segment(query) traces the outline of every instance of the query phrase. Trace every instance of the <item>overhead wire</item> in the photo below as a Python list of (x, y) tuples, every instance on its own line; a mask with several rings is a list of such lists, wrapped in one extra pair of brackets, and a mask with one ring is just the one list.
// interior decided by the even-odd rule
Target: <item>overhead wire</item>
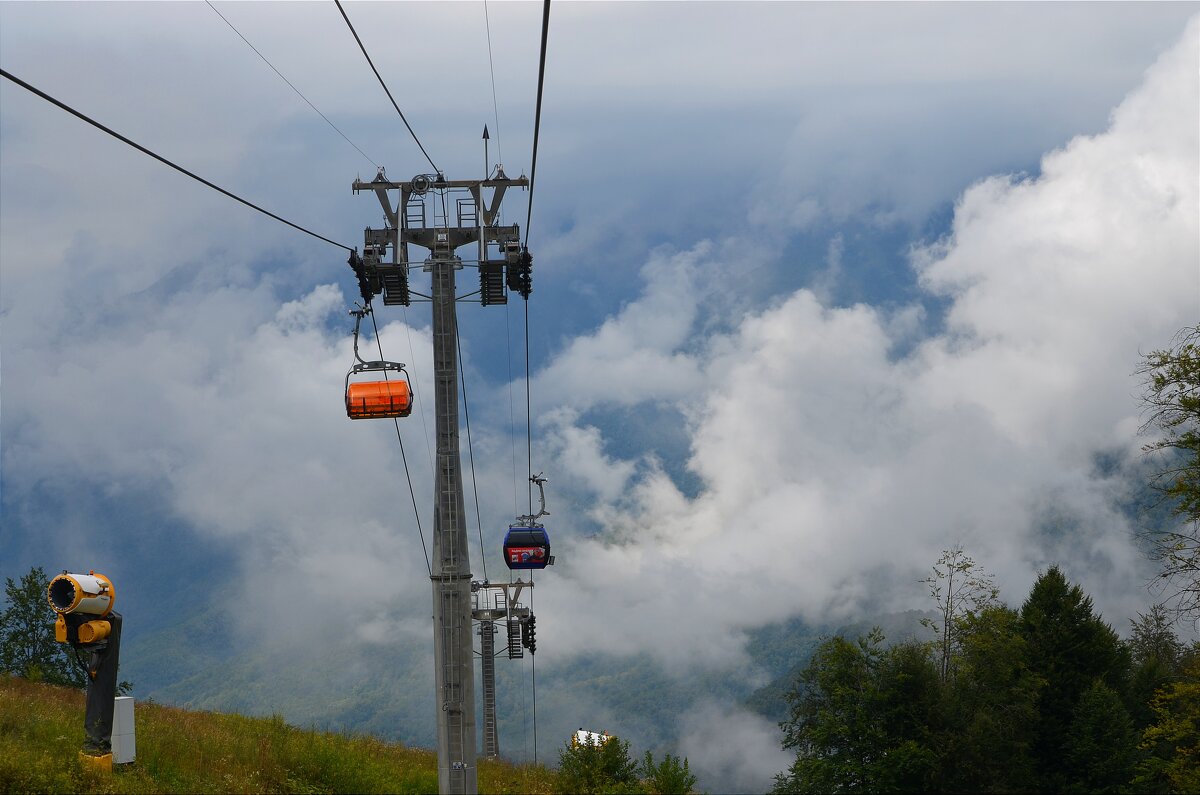
[(509, 402), (509, 417), (510, 421), (509, 436), (511, 443), (511, 472), (513, 491), (513, 512), (514, 518), (519, 512), (516, 443), (515, 428), (515, 407), (513, 399), (512, 378), (512, 348), (510, 315), (508, 311), (509, 306), (505, 305), (506, 330), (507, 378)]
[(137, 143), (6, 71), (0, 68), (0, 75), (56, 106), (156, 160), (222, 194), (271, 218), (322, 241), (351, 252), (356, 250), (330, 239), (281, 217), (203, 178), (168, 159)]
[[(534, 131), (531, 161), (530, 182), (524, 248), (526, 253), (531, 223), (534, 193), (536, 182), (536, 169), (543, 95), (548, 37), (548, 29), (551, 0), (544, 0), (543, 9)], [(531, 413), (529, 343), (529, 316), (528, 299), (524, 306), (525, 325), (525, 371), (527, 426), (527, 456), (530, 476), (533, 472), (531, 446)], [(532, 480), (528, 486), (529, 512), (532, 516)]]
[[(527, 253), (532, 214), (544, 84), (550, 8), (550, 0), (544, 0), (543, 8), (534, 132), (531, 161), (529, 196), (523, 249)], [(532, 430), (530, 370), (529, 319), (529, 303), (526, 296), (524, 303), (526, 412), (527, 426), (527, 460), (530, 478), (528, 488), (529, 515), (533, 516), (532, 505), (533, 470), (532, 465)], [(536, 655), (531, 651), (531, 682), (533, 741), (533, 760), (536, 765), (538, 758), (536, 691)], [(530, 610), (533, 615), (533, 571), (530, 575)]]
[(324, 114), (285, 76), (278, 70), (254, 44), (249, 41), (234, 24), (214, 6), (210, 0), (205, 0), (206, 4), (266, 63), (282, 80), (344, 139), (378, 169), (381, 166), (368, 155)]
[(455, 338), (459, 363), (459, 372), (463, 402), (463, 411), (467, 436), (470, 467), (479, 539), (484, 581), (488, 581), (486, 562), (486, 547), (483, 540), (480, 503), (479, 499), (473, 449), (465, 375), (462, 359), (461, 337), (458, 332), (457, 312), (455, 314)]
[(425, 149), (394, 98), (368, 53), (362, 41), (341, 4), (340, 0), (334, 0), (342, 16), (358, 44), (367, 61), (410, 134), (433, 169), (440, 174), (441, 172)]
[[(511, 305), (505, 303), (507, 370), (508, 374), (507, 383), (509, 402), (511, 453), (511, 472), (513, 491), (513, 513), (515, 517), (519, 512), (516, 445), (515, 440), (515, 413), (512, 384), (512, 349), (510, 311)], [(487, 0), (483, 0), (488, 49), (494, 112), (494, 121), (496, 129), (497, 157), (498, 162), (503, 163), (500, 135), (500, 129), (494, 65), (492, 51), (492, 45)], [(510, 582), (512, 576), (510, 571)]]
[(525, 232), (526, 244), (529, 239), (536, 175), (536, 171), (544, 81), (547, 49), (549, 17), (551, 0), (544, 0), (543, 10), (537, 91), (535, 111), (535, 120), (531, 164), (528, 208)]
[[(413, 388), (418, 408), (418, 413), (421, 419), (430, 474), (436, 473), (433, 458), (433, 447), (430, 440), (425, 408), (419, 387), (419, 380), (413, 375)], [(415, 351), (411, 336), (411, 326), (407, 319), (407, 307), (401, 306), (411, 360), (415, 362)]]
[(494, 64), (493, 60), (492, 45), (490, 27), (490, 22), (487, 5), (487, 0), (483, 0), (483, 4), (487, 37), (489, 65), (494, 111), (494, 118), (496, 130), (497, 162), (503, 163), (502, 151), (500, 137), (500, 129)]
[[(393, 416), (393, 421), (400, 450), (406, 478), (414, 511), (414, 514), (429, 575), (432, 576), (431, 561), (424, 537), (423, 530), (409, 468), (407, 462), (403, 441), (400, 431), (398, 419)], [(377, 325), (373, 312), (370, 312), (371, 318), (379, 353), (381, 361), (386, 359), (383, 353)], [(387, 381), (387, 374), (385, 370), (384, 375)]]
[(529, 516), (533, 515), (532, 507), (533, 503), (532, 492), (533, 483), (532, 450), (531, 390), (530, 385), (529, 307), (528, 301), (524, 301), (524, 325), (525, 337), (524, 341), (525, 351), (525, 378), (527, 433), (527, 463), (530, 476), (528, 486), (528, 496)]

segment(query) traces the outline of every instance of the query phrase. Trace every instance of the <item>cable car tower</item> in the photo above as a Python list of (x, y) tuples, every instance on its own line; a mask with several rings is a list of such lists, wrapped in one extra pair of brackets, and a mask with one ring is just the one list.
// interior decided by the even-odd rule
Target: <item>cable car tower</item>
[[(498, 225), (500, 203), (509, 187), (529, 187), (528, 178), (509, 179), (498, 164), (489, 179), (448, 181), (441, 173), (417, 175), (407, 182), (389, 182), (382, 169), (370, 183), (355, 179), (353, 192), (374, 191), (385, 214), (386, 227), (365, 230), (363, 257), (353, 254), (350, 259), (365, 302), (382, 292), (384, 304), (409, 306), (413, 295), (431, 301), (434, 356), (436, 443), (435, 502), (431, 568), (434, 625), (439, 793), (477, 793), (476, 738), (472, 618), (473, 599), (460, 464), (456, 301), (476, 297), (481, 305), (506, 304), (508, 288), (529, 298), (531, 257), (521, 246), (518, 225)], [(416, 265), (409, 260), (409, 245), (430, 251), (419, 267), (431, 275), (432, 288), (428, 297), (409, 289), (409, 273)], [(479, 290), (460, 297), (456, 295), (456, 272), (468, 265), (478, 268)], [(455, 254), (460, 247), (476, 244), (477, 258), (465, 262)], [(388, 193), (398, 191), (398, 200), (394, 205)]]

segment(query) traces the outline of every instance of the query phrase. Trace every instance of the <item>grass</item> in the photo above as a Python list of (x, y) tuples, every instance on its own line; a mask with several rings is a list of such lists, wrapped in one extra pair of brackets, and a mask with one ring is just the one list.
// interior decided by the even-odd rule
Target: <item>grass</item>
[[(277, 718), (249, 718), (238, 715), (191, 711), (152, 703), (139, 703), (136, 708), (137, 758), (135, 764), (120, 766), (110, 775), (83, 768), (77, 754), (83, 738), (84, 697), (82, 691), (36, 683), (0, 674), (0, 792), (177, 793), (437, 793), (437, 765), (435, 753), (365, 737), (297, 729)], [(479, 790), (483, 793), (555, 793), (557, 775), (544, 767), (483, 760), (478, 765)]]

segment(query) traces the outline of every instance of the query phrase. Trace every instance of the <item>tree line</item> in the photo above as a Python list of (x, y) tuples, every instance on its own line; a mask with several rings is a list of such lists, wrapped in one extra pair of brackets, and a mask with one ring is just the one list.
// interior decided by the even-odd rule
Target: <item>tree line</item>
[[(1124, 640), (1093, 611), (1092, 600), (1056, 566), (1041, 574), (1020, 609), (1009, 608), (984, 589), (944, 618), (936, 641), (907, 640), (887, 647), (879, 630), (853, 640), (834, 636), (821, 644), (788, 697), (789, 718), (782, 724), (785, 748), (796, 751), (794, 764), (776, 777), (774, 793), (887, 792), (1060, 792), (1064, 793), (1199, 792), (1200, 783), (1200, 646), (1185, 647), (1174, 633), (1169, 612), (1157, 605), (1132, 622), (1130, 639)], [(956, 570), (961, 579), (979, 581), (979, 568), (972, 563)], [(944, 565), (934, 579), (946, 583)]]
[(1200, 793), (1200, 644), (1184, 645), (1172, 629), (1177, 621), (1200, 617), (1200, 327), (1183, 328), (1170, 347), (1145, 354), (1136, 372), (1143, 380), (1144, 432), (1155, 437), (1143, 449), (1155, 466), (1150, 485), (1177, 521), (1144, 532), (1150, 556), (1159, 562), (1158, 582), (1167, 599), (1133, 621), (1125, 641), (1093, 611), (1092, 599), (1056, 565), (1040, 575), (1019, 610), (1000, 603), (993, 580), (959, 546), (945, 552), (925, 581), (937, 606), (934, 642), (906, 641), (886, 647), (878, 630), (854, 640), (837, 637), (824, 640), (788, 695), (789, 715), (782, 725), (785, 749), (795, 750), (795, 762), (776, 777), (774, 793), (927, 792)]

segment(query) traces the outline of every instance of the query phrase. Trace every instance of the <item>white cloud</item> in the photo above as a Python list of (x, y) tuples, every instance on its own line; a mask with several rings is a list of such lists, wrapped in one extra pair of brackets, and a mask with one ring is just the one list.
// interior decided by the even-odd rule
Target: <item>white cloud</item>
[[(860, 6), (567, 4), (555, 11), (534, 231), (541, 286), (561, 279), (627, 298), (628, 240), (666, 243), (643, 261), (643, 290), (588, 334), (548, 342), (559, 352), (534, 381), (558, 565), (537, 580), (544, 659), (585, 651), (654, 652), (675, 667), (742, 662), (745, 631), (793, 615), (834, 618), (921, 602), (915, 581), (943, 548), (959, 541), (998, 575), (1009, 600), (1021, 599), (1037, 566), (1061, 561), (1113, 620), (1148, 603), (1128, 523), (1113, 505), (1130, 485), (1093, 467), (1095, 453), (1133, 454), (1137, 352), (1163, 343), (1198, 311), (1196, 22), (1103, 126), (1103, 114), (1190, 8), (1174, 4), (1083, 6)], [(369, 642), (427, 630), (428, 586), (391, 429), (343, 419), (339, 396), (351, 352), (338, 289), (326, 284), (346, 258), (179, 177), (4, 82), (2, 91), (3, 471), (7, 501), (64, 475), (110, 486), (155, 484), (183, 520), (240, 550), (240, 585), (267, 637), (303, 637), (302, 621)], [(350, 197), (349, 180), (366, 165), (298, 101), (201, 5), (0, 4), (5, 67), (272, 210), (340, 240), (378, 217), (372, 197)], [(1001, 176), (974, 183), (958, 200), (951, 237), (914, 255), (923, 290), (949, 303), (945, 331), (916, 343), (922, 308), (835, 307), (803, 289), (764, 307), (727, 302), (759, 269), (791, 267), (773, 253), (786, 227), (811, 229), (836, 216), (917, 222), (991, 169), (1020, 168), (1076, 131), (1090, 132), (1046, 156), (1036, 178)], [(320, 106), (399, 177), (422, 169), (397, 123), (349, 39), (323, 49), (341, 19), (321, 5), (231, 4), (229, 15)], [(490, 115), (482, 46), (447, 74), (399, 49), (374, 50), (447, 174), (478, 169), (478, 128)], [(529, 108), (536, 65), (536, 7), (493, 4), (502, 110)], [(687, 483), (618, 422), (649, 405), (680, 422), (690, 443)], [(462, 21), (466, 5), (364, 4), (360, 29), (431, 30)], [(476, 426), (483, 501), (507, 511), (511, 438)], [(429, 384), (429, 330), (392, 321), (381, 327), (386, 351)], [(421, 510), (433, 488), (422, 425), (417, 415), (402, 425)], [(505, 118), (505, 165), (518, 174), (532, 122)], [(831, 246), (829, 276), (863, 265)], [(582, 539), (573, 517), (592, 518), (606, 533)], [(762, 748), (774, 748), (754, 720), (737, 720)], [(554, 329), (576, 304), (551, 308), (544, 328)], [(292, 607), (299, 583), (313, 611), (302, 618)], [(699, 728), (683, 747), (713, 746)], [(679, 242), (701, 227), (713, 243)], [(742, 771), (733, 753), (713, 764)], [(688, 726), (712, 724), (702, 710)]]
[[(951, 237), (914, 254), (924, 289), (950, 300), (946, 329), (897, 359), (891, 335), (908, 324), (867, 305), (830, 310), (804, 289), (776, 307), (747, 317), (733, 333), (715, 336), (699, 353), (683, 353), (677, 326), (658, 336), (638, 332), (647, 317), (666, 324), (695, 321), (686, 307), (663, 319), (661, 282), (653, 276), (669, 259), (650, 263), (646, 296), (564, 351), (545, 373), (576, 373), (592, 362), (654, 362), (634, 393), (575, 392), (581, 401), (673, 400), (687, 413), (692, 440), (689, 468), (703, 482), (699, 495), (689, 499), (652, 463), (622, 497), (590, 510), (608, 520), (607, 534), (563, 547), (543, 624), (557, 627), (568, 652), (594, 647), (600, 637), (609, 651), (651, 648), (670, 661), (725, 663), (738, 659), (740, 631), (797, 613), (813, 619), (919, 605), (923, 596), (914, 584), (942, 548), (961, 542), (999, 576), (1006, 598), (1019, 603), (1040, 566), (1059, 561), (1115, 623), (1152, 601), (1143, 588), (1150, 567), (1135, 548), (1132, 525), (1117, 509), (1131, 485), (1098, 471), (1096, 455), (1115, 454), (1129, 461), (1136, 455), (1137, 386), (1130, 377), (1140, 351), (1162, 343), (1200, 311), (1196, 46), (1200, 22), (1192, 23), (1180, 44), (1148, 71), (1145, 83), (1115, 110), (1110, 130), (1076, 139), (1046, 156), (1038, 178), (989, 178), (970, 188), (958, 203)], [(701, 393), (682, 394), (660, 380), (659, 362), (679, 363), (700, 373)], [(596, 614), (569, 612), (578, 599), (607, 606)], [(612, 613), (628, 616), (616, 637), (604, 630)], [(573, 457), (562, 457), (556, 466), (575, 475)], [(558, 378), (565, 391), (586, 380)]]
[(729, 793), (767, 791), (773, 784), (774, 775), (788, 769), (793, 759), (793, 753), (780, 749), (781, 735), (777, 725), (761, 716), (748, 712), (736, 705), (707, 701), (696, 705), (680, 719), (679, 755), (687, 758), (691, 772), (698, 777), (700, 786), (709, 791)]
[(565, 351), (536, 376), (533, 389), (544, 406), (567, 401), (572, 408), (582, 410), (598, 404), (633, 404), (649, 399), (678, 399), (700, 388), (700, 375), (692, 358), (680, 352), (693, 329), (700, 301), (706, 291), (699, 289), (680, 289), (680, 284), (696, 284), (703, 273), (712, 272), (716, 266), (709, 257), (714, 247), (704, 242), (692, 250), (671, 256), (661, 254), (653, 256), (641, 272), (649, 285), (639, 300), (624, 307), (618, 315), (605, 321), (595, 333), (570, 340)]

